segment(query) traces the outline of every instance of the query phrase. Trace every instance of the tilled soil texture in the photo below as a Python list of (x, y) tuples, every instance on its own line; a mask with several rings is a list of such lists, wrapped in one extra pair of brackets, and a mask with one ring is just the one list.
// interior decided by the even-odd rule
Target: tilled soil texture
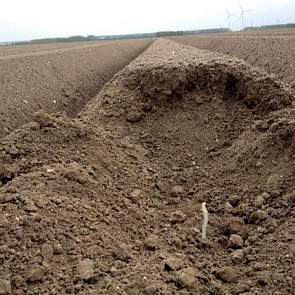
[(201, 49), (205, 49), (234, 56), (244, 60), (254, 66), (261, 67), (269, 73), (273, 73), (280, 79), (288, 83), (295, 88), (295, 30), (283, 30), (279, 31), (271, 31), (267, 33), (258, 32), (254, 33), (217, 34), (211, 35), (197, 36), (177, 37), (173, 39), (184, 44), (195, 46)]
[[(84, 43), (67, 45), (65, 43), (61, 49), (59, 45), (48, 45), (47, 51), (45, 45), (22, 46), (8, 47), (6, 49), (0, 48), (0, 126), (0, 138), (8, 134), (17, 127), (31, 120), (34, 113), (39, 109), (43, 109), (49, 112), (65, 111), (70, 116), (76, 115), (88, 101), (96, 95), (102, 87), (110, 78), (138, 55), (150, 44), (151, 40), (133, 40), (106, 42), (99, 42), (87, 44)], [(5, 53), (1, 57), (1, 51)], [(16, 50), (19, 50), (16, 55)]]
[[(81, 48), (82, 47), (88, 47), (97, 46), (98, 41), (92, 41), (88, 42), (74, 42), (56, 43), (34, 44), (17, 45), (17, 46), (12, 45), (6, 46), (0, 46), (0, 56), (1, 58), (6, 57), (10, 57), (13, 55), (24, 55), (38, 53), (36, 54), (41, 54), (45, 52), (51, 51), (58, 51), (60, 50), (65, 51), (65, 49), (69, 50), (74, 48), (77, 47)], [(109, 41), (99, 41), (100, 44), (104, 44), (111, 43), (115, 41), (107, 40)]]
[[(34, 121), (11, 133), (0, 146), (0, 177), (2, 184), (0, 191), (0, 293), (25, 294), (279, 294), (291, 294), (294, 290), (294, 235), (295, 231), (294, 152), (294, 94), (289, 86), (239, 60), (223, 55), (197, 49), (166, 40), (158, 40), (146, 51), (107, 83), (99, 94), (76, 119), (40, 112), (34, 115)], [(205, 201), (210, 217), (205, 239), (201, 235), (203, 219), (201, 203)]]

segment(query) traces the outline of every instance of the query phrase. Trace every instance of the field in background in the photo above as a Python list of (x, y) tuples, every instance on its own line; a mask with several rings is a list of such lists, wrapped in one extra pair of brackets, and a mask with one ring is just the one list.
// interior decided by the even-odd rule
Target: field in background
[[(83, 48), (93, 47), (118, 44), (118, 42), (130, 42), (135, 41), (135, 44), (143, 39), (130, 40), (113, 40), (97, 41), (81, 42), (59, 43), (37, 44), (16, 45), (14, 46), (0, 46), (0, 58), (12, 57), (15, 55), (31, 54), (38, 53), (38, 54), (45, 53), (53, 51), (65, 50), (65, 51), (74, 49)], [(147, 41), (149, 40), (147, 37)]]
[(262, 68), (269, 73), (273, 73), (280, 79), (285, 81), (295, 87), (295, 29), (283, 29), (281, 30), (258, 31), (239, 33), (232, 33), (198, 36), (174, 37), (173, 40), (202, 49), (204, 49), (226, 54), (242, 59), (254, 66)]

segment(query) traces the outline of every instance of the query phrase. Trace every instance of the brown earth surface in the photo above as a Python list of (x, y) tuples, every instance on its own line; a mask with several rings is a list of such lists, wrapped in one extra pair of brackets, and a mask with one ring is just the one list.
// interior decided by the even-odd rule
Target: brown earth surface
[(280, 79), (288, 83), (295, 88), (295, 29), (286, 30), (262, 31), (243, 33), (235, 33), (219, 34), (179, 37), (171, 38), (184, 44), (221, 53), (228, 54), (244, 60), (253, 65), (264, 69), (269, 73), (273, 73)]
[[(0, 138), (21, 125), (30, 121), (37, 110), (43, 109), (49, 112), (65, 111), (70, 116), (77, 114), (87, 102), (97, 94), (102, 87), (110, 78), (138, 55), (150, 44), (151, 40), (130, 40), (106, 42), (86, 43), (65, 44), (47, 45), (17, 46), (8, 48), (5, 55), (1, 56), (4, 49), (0, 48), (0, 126)], [(14, 49), (19, 51), (16, 55)]]
[(18, 45), (0, 46), (0, 58), (3, 58), (9, 56), (15, 55), (30, 54), (36, 52), (49, 51), (63, 49), (69, 49), (82, 46), (84, 47), (88, 47), (93, 45), (95, 46), (99, 44), (105, 44), (109, 42), (114, 42), (112, 41), (101, 41), (97, 42), (82, 42), (84, 43), (78, 42), (59, 43), (43, 44), (32, 44)]
[[(35, 114), (32, 122), (16, 130), (2, 140), (0, 148), (0, 286), (1, 294), (245, 294), (292, 294), (295, 287), (295, 244), (294, 175), (295, 123), (294, 92), (290, 86), (236, 58), (190, 47), (166, 40), (158, 40), (141, 55), (109, 81), (95, 99), (74, 119), (41, 111)], [(210, 216), (206, 239), (201, 237), (203, 218), (200, 206), (205, 201)]]

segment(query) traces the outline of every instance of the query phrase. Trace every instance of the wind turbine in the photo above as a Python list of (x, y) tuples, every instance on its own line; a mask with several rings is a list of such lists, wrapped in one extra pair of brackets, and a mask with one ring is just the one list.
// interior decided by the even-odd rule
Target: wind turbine
[(244, 28), (245, 22), (245, 14), (250, 12), (253, 10), (249, 10), (243, 9), (242, 5), (239, 3), (240, 8), (241, 12), (240, 16), (242, 28), (242, 32), (243, 31), (245, 27)]
[(226, 9), (227, 17), (227, 19), (228, 29), (231, 30), (231, 17), (234, 17), (235, 15), (229, 13), (228, 9)]

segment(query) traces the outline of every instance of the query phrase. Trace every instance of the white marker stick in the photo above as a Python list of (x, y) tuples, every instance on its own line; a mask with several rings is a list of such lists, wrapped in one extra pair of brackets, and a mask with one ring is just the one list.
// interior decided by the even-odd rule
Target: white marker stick
[(206, 239), (206, 233), (208, 221), (208, 212), (206, 208), (206, 202), (203, 202), (202, 205), (202, 209), (204, 221), (203, 220), (202, 231), (202, 238), (205, 239)]

